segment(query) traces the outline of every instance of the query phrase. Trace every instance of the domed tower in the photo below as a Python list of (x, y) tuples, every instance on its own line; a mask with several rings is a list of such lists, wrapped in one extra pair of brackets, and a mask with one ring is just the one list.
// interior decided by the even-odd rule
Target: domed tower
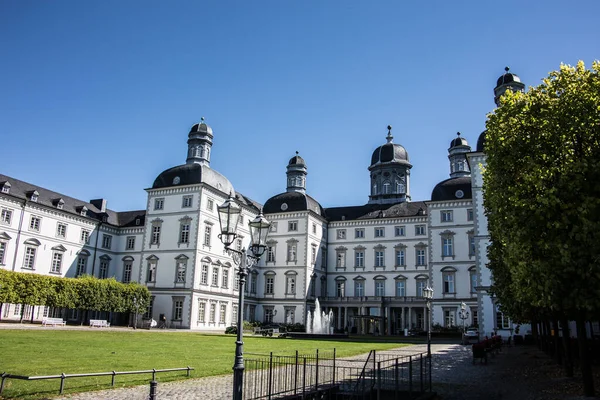
[(470, 176), (470, 171), (466, 156), (466, 154), (471, 151), (471, 147), (468, 145), (467, 140), (460, 136), (460, 132), (457, 132), (457, 138), (453, 139), (448, 150), (449, 154), (448, 156), (450, 163), (450, 175), (452, 178), (466, 176)]
[(496, 87), (494, 89), (494, 93), (495, 97), (494, 100), (497, 106), (500, 106), (499, 101), (500, 97), (505, 93), (507, 89), (511, 89), (513, 92), (520, 91), (524, 91), (525, 86), (517, 75), (509, 72), (509, 67), (505, 67), (505, 73), (498, 78)]
[(194, 164), (192, 163), (208, 166), (210, 166), (210, 153), (213, 141), (213, 133), (211, 127), (204, 122), (204, 117), (202, 117), (200, 123), (194, 125), (191, 129), (188, 135), (188, 152), (186, 162), (188, 164)]
[(291, 192), (306, 193), (306, 182), (307, 168), (304, 159), (298, 155), (298, 153), (296, 150), (296, 155), (290, 159), (288, 164), (286, 173), (287, 177), (287, 192)]
[(409, 162), (408, 154), (405, 148), (401, 145), (393, 143), (393, 137), (391, 133), (392, 127), (388, 125), (387, 143), (375, 149), (372, 155), (371, 164), (369, 168), (371, 180), (371, 190), (369, 198), (369, 204), (392, 204), (406, 201), (409, 196), (409, 184), (410, 170), (412, 166)]

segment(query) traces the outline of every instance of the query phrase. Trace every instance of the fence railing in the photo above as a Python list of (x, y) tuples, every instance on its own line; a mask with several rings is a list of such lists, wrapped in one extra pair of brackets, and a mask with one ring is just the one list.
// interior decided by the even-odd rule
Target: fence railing
[(59, 375), (35, 376), (26, 376), (10, 374), (4, 372), (0, 375), (1, 379), (0, 388), (0, 396), (3, 392), (6, 379), (12, 379), (32, 381), (37, 380), (60, 379), (60, 385), (59, 394), (63, 394), (65, 382), (66, 379), (99, 376), (111, 376), (111, 386), (115, 386), (115, 380), (116, 376), (121, 375), (146, 374), (152, 373), (152, 381), (154, 381), (157, 373), (180, 371), (187, 371), (187, 376), (190, 377), (190, 371), (194, 370), (194, 368), (188, 366), (183, 368), (157, 369), (134, 371), (123, 371), (97, 372), (91, 373), (69, 374), (63, 373)]
[[(410, 354), (399, 352), (387, 352), (377, 353), (372, 350), (366, 358), (342, 359), (336, 358), (334, 350), (331, 357), (325, 357), (317, 351), (313, 354), (301, 356), (297, 351), (295, 355), (278, 355), (271, 353), (267, 355), (254, 354), (245, 360), (244, 383), (244, 400), (279, 399), (311, 399), (315, 398), (342, 399), (369, 399), (372, 393), (394, 392), (394, 399), (409, 399), (418, 394), (431, 391), (430, 368), (431, 359), (426, 357), (426, 353)], [(326, 397), (321, 397), (324, 393), (328, 393)]]

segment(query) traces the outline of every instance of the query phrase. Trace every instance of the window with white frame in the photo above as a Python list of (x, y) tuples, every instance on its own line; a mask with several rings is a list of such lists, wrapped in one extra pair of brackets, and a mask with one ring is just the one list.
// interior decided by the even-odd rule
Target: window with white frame
[(311, 264), (316, 264), (317, 252), (317, 245), (315, 244), (311, 244)]
[(206, 315), (206, 300), (202, 299), (198, 299), (198, 313), (197, 322), (200, 323), (205, 323)]
[(144, 318), (152, 318), (153, 316), (153, 312), (155, 296), (151, 296), (150, 301), (146, 310), (145, 315), (144, 313)]
[(211, 236), (212, 228), (211, 224), (207, 223), (205, 224), (204, 241), (204, 246), (210, 247), (211, 243)]
[(287, 242), (287, 261), (290, 262), (296, 262), (297, 260), (297, 241), (295, 240), (291, 240)]
[(468, 244), (469, 248), (468, 249), (468, 253), (469, 257), (471, 257), (475, 256), (476, 250), (476, 246), (474, 233), (475, 232), (471, 231), (469, 232), (468, 233)]
[(265, 275), (265, 294), (268, 295), (273, 295), (274, 293), (274, 287), (275, 275), (271, 273), (272, 274), (269, 274)]
[(416, 289), (417, 297), (423, 297), (424, 293), (423, 291), (426, 287), (427, 280), (425, 279), (427, 278), (417, 278), (416, 281)]
[(309, 294), (310, 297), (315, 297), (316, 295), (316, 274), (313, 273), (310, 283)]
[(228, 268), (224, 268), (222, 272), (222, 288), (228, 288), (229, 284), (229, 270)]
[(213, 323), (214, 325), (216, 318), (216, 303), (211, 303), (210, 306), (209, 319), (209, 323)]
[(395, 266), (401, 267), (405, 267), (406, 265), (406, 247), (404, 246), (396, 246), (395, 249)]
[(422, 236), (426, 235), (426, 225), (415, 225), (415, 235), (418, 236)]
[(219, 267), (217, 266), (213, 266), (212, 271), (212, 278), (211, 285), (215, 287), (217, 287), (219, 282)]
[(41, 218), (36, 216), (31, 216), (30, 220), (29, 229), (29, 230), (39, 232), (40, 230), (41, 222)]
[(53, 252), (50, 272), (55, 274), (59, 274), (61, 273), (63, 258), (63, 252), (61, 251), (54, 250)]
[(312, 232), (315, 236), (317, 233), (317, 225), (314, 223), (312, 223)]
[(455, 326), (455, 310), (451, 309), (444, 308), (443, 313), (444, 311), (444, 327), (450, 328), (451, 327)]
[(273, 323), (274, 309), (273, 307), (266, 307), (265, 305), (264, 310), (264, 323)]
[(444, 294), (456, 294), (455, 286), (455, 282), (456, 270), (450, 267), (445, 267), (447, 268), (442, 269), (443, 291)]
[(405, 236), (406, 234), (406, 227), (404, 226), (395, 226), (394, 230), (395, 232), (395, 236), (397, 237), (401, 236)]
[(267, 251), (266, 261), (267, 263), (271, 262), (274, 263), (275, 261), (275, 257), (276, 243), (271, 241), (270, 241), (268, 242), (267, 243)]
[(420, 246), (415, 248), (416, 262), (416, 266), (426, 266), (426, 249), (424, 246)]
[(179, 242), (181, 244), (188, 244), (189, 242), (191, 219), (189, 218), (182, 218), (180, 221)]
[(105, 249), (110, 249), (112, 245), (112, 236), (107, 234), (103, 234), (102, 241), (102, 245), (101, 247)]
[(221, 325), (225, 325), (226, 320), (225, 319), (227, 315), (227, 304), (221, 304), (219, 307), (219, 322)]
[(470, 289), (470, 293), (476, 293), (476, 288), (478, 285), (478, 277), (476, 271), (476, 267), (474, 266), (470, 268), (469, 269), (469, 273)]
[(133, 260), (129, 259), (125, 259), (123, 263), (123, 273), (122, 282), (125, 283), (129, 283), (131, 282), (132, 272)]
[(173, 320), (177, 321), (181, 321), (182, 319), (183, 314), (184, 298), (182, 297), (174, 297), (173, 300)]
[(378, 278), (374, 280), (375, 286), (375, 296), (385, 296), (385, 282), (384, 278)]
[(110, 258), (107, 257), (103, 258), (101, 257), (99, 268), (98, 278), (101, 279), (106, 279), (108, 276)]
[(234, 290), (239, 291), (240, 279), (239, 275), (234, 273)]
[(3, 241), (0, 241), (0, 265), (4, 265), (5, 263), (5, 259), (7, 246), (7, 242)]
[(149, 259), (147, 265), (147, 271), (146, 282), (156, 282), (157, 266), (157, 259), (153, 258), (154, 259)]
[(243, 237), (237, 237), (235, 240), (235, 246), (236, 250), (241, 251), (243, 246)]
[(175, 282), (178, 283), (185, 283), (186, 279), (187, 266), (187, 262), (188, 258), (184, 256), (179, 256), (176, 260), (176, 273)]
[(355, 268), (364, 268), (365, 249), (361, 247), (357, 247), (354, 254), (355, 256)]
[(212, 211), (214, 207), (214, 203), (213, 199), (208, 198), (207, 201), (206, 209), (209, 211)]
[(256, 305), (250, 304), (248, 307), (248, 319), (253, 322), (256, 321)]
[(509, 329), (510, 327), (510, 319), (506, 316), (496, 307), (496, 329)]
[(395, 283), (395, 293), (396, 297), (405, 297), (406, 295), (406, 278), (402, 277), (398, 277), (400, 278), (396, 278)]
[(295, 322), (295, 312), (294, 308), (296, 307), (285, 307), (285, 323), (290, 324), (294, 324)]
[(8, 225), (10, 225), (12, 220), (12, 215), (13, 211), (5, 208), (2, 208), (0, 214), (0, 223)]
[(337, 239), (346, 239), (346, 230), (344, 229), (337, 229), (336, 231), (336, 235)]
[(163, 210), (164, 208), (164, 198), (156, 198), (154, 202), (154, 210)]
[(255, 295), (257, 293), (258, 277), (258, 273), (255, 271), (253, 271), (250, 275), (250, 293)]
[(270, 227), (269, 230), (271, 232), (277, 232), (277, 228), (278, 224), (277, 221), (273, 221), (275, 222), (272, 222)]
[(385, 267), (385, 247), (380, 245), (374, 248), (374, 267), (377, 268), (381, 268)]
[(80, 238), (80, 242), (86, 244), (89, 242), (90, 232), (89, 230), (83, 229), (82, 228)]
[(2, 186), (2, 190), (1, 188), (2, 193), (6, 193), (6, 194), (10, 193), (11, 184), (9, 182), (5, 182)]
[(298, 221), (289, 221), (288, 224), (288, 231), (297, 231), (298, 229)]
[(355, 238), (364, 238), (365, 236), (365, 232), (364, 228), (356, 228), (355, 231)]
[(320, 288), (320, 294), (323, 298), (327, 297), (327, 281), (325, 276), (322, 276), (320, 282), (321, 283)]
[(362, 279), (357, 278), (354, 282), (354, 295), (357, 297), (362, 297), (365, 295), (364, 288), (364, 279), (360, 278)]
[(345, 280), (339, 279), (337, 279), (336, 282), (336, 296), (339, 297), (345, 297)]
[(467, 209), (467, 221), (473, 221), (474, 217), (473, 209)]
[(153, 245), (160, 245), (160, 241), (162, 224), (162, 220), (158, 219), (153, 221), (152, 222), (151, 240), (150, 244)]
[(289, 295), (295, 295), (296, 293), (296, 274), (294, 273), (292, 274), (286, 274), (286, 294)]
[(238, 315), (238, 307), (237, 305), (233, 305), (232, 310), (232, 325), (237, 325)]
[(77, 259), (75, 277), (78, 277), (87, 273), (87, 264), (89, 255), (86, 251), (82, 251), (79, 255)]
[(386, 236), (385, 235), (385, 228), (383, 227), (378, 227), (374, 228), (374, 236), (377, 238)]
[(33, 270), (35, 266), (35, 261), (37, 249), (37, 247), (29, 246), (28, 245), (25, 249), (25, 253), (23, 267), (24, 269), (28, 269)]
[(444, 233), (441, 238), (442, 250), (442, 257), (452, 257), (454, 256), (453, 245), (453, 233)]
[(193, 201), (193, 195), (184, 195), (182, 198), (182, 208), (188, 208), (192, 207)]
[(474, 326), (478, 326), (478, 310), (473, 308), (471, 308), (472, 320), (472, 325)]
[(134, 250), (135, 248), (135, 236), (128, 236), (126, 240), (126, 250)]
[(452, 222), (453, 220), (453, 211), (451, 210), (441, 210), (440, 213), (441, 222)]
[(56, 237), (60, 238), (64, 238), (66, 237), (67, 225), (63, 223), (57, 223), (56, 236)]
[(322, 269), (326, 269), (327, 265), (327, 249), (326, 247), (322, 247), (321, 250), (321, 267)]
[(346, 265), (346, 253), (347, 249), (345, 247), (341, 247), (336, 249), (336, 269), (345, 269)]

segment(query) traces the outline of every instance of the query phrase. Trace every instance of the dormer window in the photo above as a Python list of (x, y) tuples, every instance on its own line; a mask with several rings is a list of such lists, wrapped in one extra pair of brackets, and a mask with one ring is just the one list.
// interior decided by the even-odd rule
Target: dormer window
[(36, 189), (35, 191), (29, 192), (30, 200), (34, 202), (37, 202), (38, 200), (39, 194)]
[(80, 211), (80, 215), (85, 216), (87, 215), (87, 212), (88, 210), (86, 206), (82, 206), (84, 207), (81, 207)]
[(54, 205), (55, 205), (57, 209), (63, 209), (64, 205), (64, 200), (61, 198), (54, 200)]
[(4, 193), (8, 194), (10, 192), (11, 184), (7, 181), (1, 184), (2, 188), (1, 190), (3, 194)]
[(141, 221), (140, 222), (140, 218), (136, 218), (135, 221), (135, 225), (138, 226), (139, 226)]

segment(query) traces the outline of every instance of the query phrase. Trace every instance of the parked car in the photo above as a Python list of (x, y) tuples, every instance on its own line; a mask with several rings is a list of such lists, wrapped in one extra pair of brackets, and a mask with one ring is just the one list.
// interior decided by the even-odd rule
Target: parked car
[(479, 338), (478, 328), (468, 328), (465, 333), (465, 337), (468, 338)]

